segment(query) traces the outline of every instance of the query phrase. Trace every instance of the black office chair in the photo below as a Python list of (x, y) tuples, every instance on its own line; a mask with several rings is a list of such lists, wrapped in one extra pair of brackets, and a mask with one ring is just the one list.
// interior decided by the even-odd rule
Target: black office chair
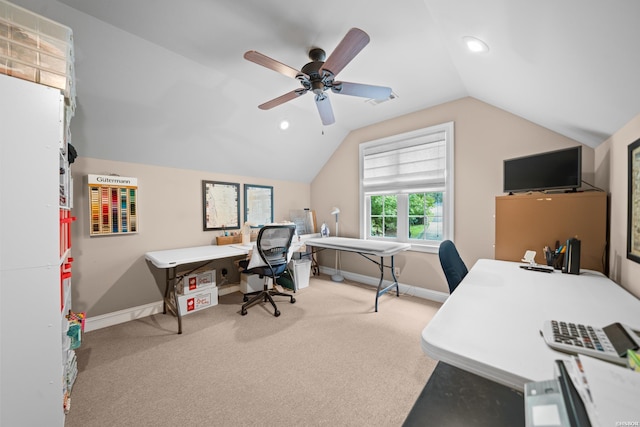
[(451, 294), (467, 274), (468, 270), (464, 262), (461, 258), (453, 242), (449, 240), (445, 240), (440, 244), (439, 251), (439, 259), (450, 289)]
[[(276, 305), (273, 296), (284, 296), (289, 297), (292, 304), (295, 303), (295, 298), (290, 294), (277, 291), (275, 287), (277, 278), (286, 270), (288, 261), (288, 254), (295, 231), (295, 225), (268, 225), (261, 228), (258, 235), (256, 243), (256, 248), (264, 265), (246, 269), (249, 265), (249, 261), (242, 261), (238, 264), (244, 268), (243, 273), (250, 274), (256, 274), (265, 279), (263, 290), (245, 294), (243, 299), (244, 303), (241, 309), (241, 314), (246, 315), (249, 307), (261, 301), (266, 302), (270, 302), (274, 309), (274, 316), (278, 317), (281, 314)], [(273, 289), (268, 289), (268, 279), (272, 278)]]

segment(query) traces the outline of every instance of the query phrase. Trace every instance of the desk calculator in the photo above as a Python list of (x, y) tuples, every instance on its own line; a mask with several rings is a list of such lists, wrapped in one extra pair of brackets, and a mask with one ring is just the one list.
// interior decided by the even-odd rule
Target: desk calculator
[(583, 354), (619, 364), (626, 365), (626, 356), (628, 348), (637, 351), (640, 347), (640, 332), (620, 323), (614, 323), (602, 328), (563, 321), (550, 320), (543, 323), (542, 335), (545, 341), (550, 347), (560, 351), (572, 354)]

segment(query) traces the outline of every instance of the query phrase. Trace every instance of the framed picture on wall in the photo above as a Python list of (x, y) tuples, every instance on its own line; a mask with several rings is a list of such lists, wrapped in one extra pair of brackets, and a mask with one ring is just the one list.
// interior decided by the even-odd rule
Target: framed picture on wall
[(214, 230), (219, 230), (240, 229), (240, 209), (239, 200), (240, 184), (224, 182), (208, 181), (202, 181), (203, 227), (203, 231)]
[(259, 185), (245, 184), (244, 187), (244, 204), (245, 208), (244, 221), (249, 223), (253, 226), (261, 226), (273, 222), (273, 186), (263, 186)]
[(636, 262), (640, 263), (640, 138), (628, 146), (628, 216), (627, 239), (627, 258)]
[[(138, 190), (137, 177), (125, 177), (117, 175), (99, 175), (89, 174), (87, 179), (89, 188), (90, 217), (89, 221), (90, 229), (89, 233), (90, 237), (99, 236), (110, 236), (132, 234), (138, 233), (139, 229), (138, 200)], [(69, 223), (68, 218), (61, 220), (66, 228)]]

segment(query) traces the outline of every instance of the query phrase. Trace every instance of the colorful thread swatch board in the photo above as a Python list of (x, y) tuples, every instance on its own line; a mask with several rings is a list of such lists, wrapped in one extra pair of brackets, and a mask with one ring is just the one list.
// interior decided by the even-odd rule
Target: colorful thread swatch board
[(93, 175), (89, 174), (88, 178), (90, 209), (90, 236), (119, 235), (137, 233), (139, 225), (137, 211), (138, 195), (137, 178), (106, 175)]

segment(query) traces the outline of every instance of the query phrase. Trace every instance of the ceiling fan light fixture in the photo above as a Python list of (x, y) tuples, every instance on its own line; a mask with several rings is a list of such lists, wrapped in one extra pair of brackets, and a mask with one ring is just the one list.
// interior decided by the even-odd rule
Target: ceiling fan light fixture
[(330, 89), (338, 94), (368, 98), (385, 99), (389, 97), (392, 92), (391, 88), (357, 83), (341, 82), (334, 82), (336, 76), (370, 41), (369, 37), (363, 30), (356, 28), (351, 28), (330, 55), (327, 57), (325, 51), (319, 48), (312, 48), (308, 53), (311, 61), (302, 67), (300, 71), (256, 51), (247, 51), (244, 55), (245, 59), (284, 75), (298, 80), (302, 87), (291, 91), (257, 106), (262, 110), (268, 110), (298, 97), (308, 92), (312, 92), (323, 125), (329, 125), (334, 123), (335, 119), (329, 98), (325, 92)]
[(477, 53), (485, 53), (489, 51), (488, 45), (483, 41), (475, 37), (471, 36), (463, 36), (463, 40), (468, 49), (472, 52)]

